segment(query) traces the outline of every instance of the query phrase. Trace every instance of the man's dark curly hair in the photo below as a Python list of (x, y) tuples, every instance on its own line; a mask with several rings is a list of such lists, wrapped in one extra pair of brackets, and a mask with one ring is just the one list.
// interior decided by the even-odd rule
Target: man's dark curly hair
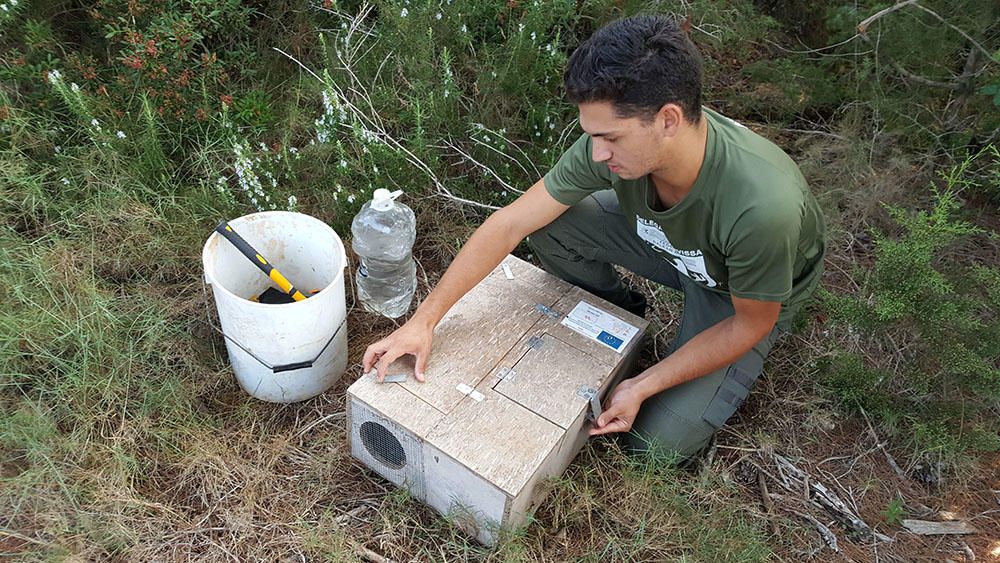
[(682, 108), (685, 119), (692, 123), (698, 122), (701, 115), (702, 64), (700, 54), (676, 18), (656, 15), (642, 15), (614, 21), (601, 28), (575, 50), (568, 62), (564, 77), (567, 96), (572, 103), (611, 102), (620, 118), (639, 117), (648, 122), (667, 103), (676, 103)]

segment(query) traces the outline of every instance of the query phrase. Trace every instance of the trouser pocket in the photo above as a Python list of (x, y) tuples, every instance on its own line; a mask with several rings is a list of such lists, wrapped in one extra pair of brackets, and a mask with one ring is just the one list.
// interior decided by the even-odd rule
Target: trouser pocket
[(759, 368), (753, 372), (738, 364), (732, 364), (727, 370), (722, 382), (713, 398), (706, 407), (702, 418), (715, 428), (721, 428), (743, 403), (746, 399), (753, 385), (760, 373)]

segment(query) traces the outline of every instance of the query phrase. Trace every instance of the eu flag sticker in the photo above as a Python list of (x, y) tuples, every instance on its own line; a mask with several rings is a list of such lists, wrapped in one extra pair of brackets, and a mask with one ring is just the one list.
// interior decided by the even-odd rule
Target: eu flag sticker
[(617, 351), (621, 346), (623, 344), (623, 340), (611, 334), (606, 331), (602, 331), (598, 334), (597, 338), (599, 341), (609, 346), (613, 349)]

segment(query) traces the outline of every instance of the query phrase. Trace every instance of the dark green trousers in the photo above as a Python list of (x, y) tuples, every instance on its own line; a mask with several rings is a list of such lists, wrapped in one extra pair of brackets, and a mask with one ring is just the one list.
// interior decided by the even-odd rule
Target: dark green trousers
[[(530, 236), (528, 242), (544, 268), (550, 273), (624, 308), (634, 305), (635, 296), (622, 282), (612, 265), (618, 265), (643, 277), (683, 292), (684, 307), (678, 335), (670, 350), (675, 350), (701, 332), (735, 313), (729, 296), (709, 291), (683, 275), (659, 255), (630, 228), (630, 222), (620, 209), (614, 191), (607, 190), (593, 194), (568, 210), (554, 222)], [(779, 333), (777, 328), (732, 365), (664, 391), (644, 401), (625, 443), (633, 451), (656, 451), (669, 455), (690, 456), (702, 449), (745, 399), (761, 372), (765, 358)]]

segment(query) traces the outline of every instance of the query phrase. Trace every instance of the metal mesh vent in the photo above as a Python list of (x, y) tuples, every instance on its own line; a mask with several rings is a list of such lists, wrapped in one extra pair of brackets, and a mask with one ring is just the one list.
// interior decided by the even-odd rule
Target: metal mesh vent
[(363, 446), (377, 460), (394, 469), (401, 469), (406, 463), (406, 455), (399, 440), (383, 425), (373, 421), (367, 421), (361, 424), (359, 431)]
[(352, 455), (373, 470), (396, 485), (407, 488), (413, 496), (419, 499), (425, 499), (425, 484), (423, 470), (423, 460), (422, 441), (395, 421), (381, 415), (366, 404), (353, 398), (350, 405), (351, 447)]

